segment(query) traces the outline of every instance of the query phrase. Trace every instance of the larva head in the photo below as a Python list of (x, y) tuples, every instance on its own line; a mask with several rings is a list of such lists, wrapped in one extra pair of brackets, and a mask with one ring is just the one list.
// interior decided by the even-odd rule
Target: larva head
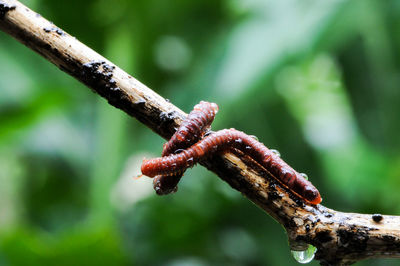
[(304, 196), (307, 201), (312, 204), (317, 205), (317, 204), (321, 203), (322, 199), (319, 192), (315, 187), (308, 185), (304, 188)]
[(218, 112), (219, 108), (217, 104), (215, 103), (204, 101), (200, 101), (200, 103), (194, 106), (194, 110), (203, 111), (205, 109), (209, 110), (210, 109), (216, 114)]
[(142, 174), (149, 177), (153, 177), (157, 175), (157, 172), (153, 171), (157, 168), (154, 167), (154, 163), (152, 159), (148, 160), (144, 159), (142, 164), (141, 169)]
[(215, 114), (218, 112), (219, 108), (217, 104), (215, 103), (210, 103), (211, 107), (214, 111)]

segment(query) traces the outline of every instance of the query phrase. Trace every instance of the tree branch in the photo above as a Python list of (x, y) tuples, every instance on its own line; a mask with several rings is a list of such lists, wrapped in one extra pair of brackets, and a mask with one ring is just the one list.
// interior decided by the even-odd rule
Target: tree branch
[[(400, 258), (400, 217), (337, 212), (321, 205), (313, 206), (305, 205), (302, 201), (271, 178), (268, 173), (245, 156), (238, 154), (217, 155), (202, 164), (213, 172), (264, 210), (285, 227), (288, 235), (291, 248), (297, 250), (304, 250), (309, 243), (319, 248), (315, 257), (324, 265), (350, 264), (362, 259), (377, 257), (392, 257)], [(88, 86), (107, 100), (112, 105), (124, 111), (137, 119), (161, 136), (168, 139), (186, 116), (186, 114), (118, 67), (39, 15), (17, 1), (11, 0), (0, 0), (0, 29), (35, 51), (67, 73)]]

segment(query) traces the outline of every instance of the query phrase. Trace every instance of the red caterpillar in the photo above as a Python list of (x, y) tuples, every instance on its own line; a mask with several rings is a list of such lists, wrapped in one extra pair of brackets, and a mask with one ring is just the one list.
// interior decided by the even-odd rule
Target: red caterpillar
[(169, 175), (183, 172), (189, 167), (213, 154), (220, 152), (224, 152), (232, 148), (238, 149), (252, 158), (270, 172), (270, 174), (292, 191), (294, 192), (307, 202), (311, 204), (319, 204), (322, 200), (319, 191), (307, 180), (288, 165), (278, 156), (259, 142), (243, 132), (233, 129), (225, 129), (207, 136), (189, 148), (180, 153), (158, 158), (148, 160), (144, 160), (141, 170), (144, 175), (151, 177), (158, 175)]
[(162, 156), (166, 156), (176, 152), (177, 150), (184, 149), (188, 148), (199, 140), (209, 128), (214, 119), (215, 116), (218, 111), (218, 104), (202, 101), (194, 107), (185, 120), (182, 123), (179, 128), (171, 138), (164, 146), (163, 149)]
[[(202, 101), (194, 107), (194, 108), (175, 133), (167, 143), (163, 147), (162, 156), (167, 156), (176, 153), (178, 153), (192, 145), (202, 138), (205, 133), (210, 127), (218, 110), (218, 104)], [(177, 185), (181, 178), (184, 171), (179, 172), (163, 174), (155, 177), (152, 183), (157, 194), (162, 195), (177, 191)]]

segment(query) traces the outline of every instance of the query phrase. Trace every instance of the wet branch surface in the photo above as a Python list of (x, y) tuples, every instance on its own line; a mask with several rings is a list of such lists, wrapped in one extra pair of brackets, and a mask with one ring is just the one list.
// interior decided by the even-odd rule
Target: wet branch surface
[[(393, 216), (347, 213), (339, 212), (325, 207), (320, 204), (316, 206), (306, 205), (299, 198), (283, 187), (264, 170), (247, 157), (239, 153), (215, 156), (202, 164), (265, 211), (285, 227), (288, 235), (291, 248), (295, 250), (304, 250), (309, 243), (319, 248), (315, 257), (324, 265), (340, 265), (351, 264), (362, 259), (382, 257), (400, 258), (400, 216)], [(74, 77), (103, 97), (112, 105), (124, 111), (137, 119), (165, 139), (169, 139), (186, 115), (185, 113), (112, 63), (33, 11), (29, 9), (17, 1), (9, 0), (0, 0), (0, 29), (35, 51), (54, 64), (63, 71)]]

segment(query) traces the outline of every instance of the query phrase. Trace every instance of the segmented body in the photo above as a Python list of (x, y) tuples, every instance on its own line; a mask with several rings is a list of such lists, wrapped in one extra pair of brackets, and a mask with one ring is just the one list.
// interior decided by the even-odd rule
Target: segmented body
[[(206, 132), (210, 127), (218, 110), (218, 104), (202, 101), (198, 104), (197, 104), (182, 123), (178, 129), (168, 142), (164, 144), (162, 154), (163, 157), (173, 154), (176, 154), (191, 146), (201, 139)], [(177, 185), (181, 178), (185, 170), (181, 171), (161, 174), (154, 178), (153, 183), (154, 188), (157, 194), (162, 195), (177, 191)]]
[(202, 137), (209, 128), (214, 119), (215, 116), (218, 111), (218, 104), (202, 101), (194, 107), (194, 109), (189, 114), (169, 141), (164, 145), (163, 149), (162, 156), (166, 156), (174, 153), (178, 150), (185, 149), (189, 147), (195, 143), (202, 138)]
[(252, 158), (262, 166), (274, 177), (289, 189), (294, 192), (307, 202), (313, 204), (318, 204), (322, 201), (319, 191), (306, 179), (287, 164), (277, 155), (255, 139), (240, 131), (233, 129), (226, 129), (214, 133), (205, 137), (197, 143), (177, 154), (152, 159), (144, 161), (141, 169), (143, 174), (152, 177), (159, 175), (169, 175), (183, 172), (188, 168), (214, 154), (225, 152), (233, 148), (237, 149), (241, 151)]

